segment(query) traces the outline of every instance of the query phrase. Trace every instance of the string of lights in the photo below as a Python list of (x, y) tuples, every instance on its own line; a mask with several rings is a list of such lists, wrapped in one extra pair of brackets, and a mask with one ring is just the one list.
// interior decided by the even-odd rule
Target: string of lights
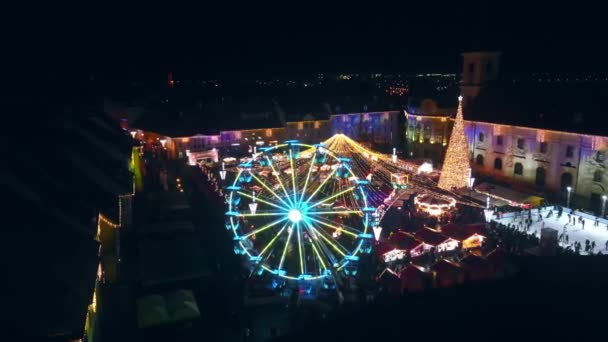
[(470, 168), (468, 153), (468, 143), (465, 135), (462, 108), (462, 95), (459, 99), (458, 108), (452, 132), (450, 138), (447, 151), (438, 185), (442, 189), (448, 190), (465, 188), (468, 184), (468, 176), (466, 171)]

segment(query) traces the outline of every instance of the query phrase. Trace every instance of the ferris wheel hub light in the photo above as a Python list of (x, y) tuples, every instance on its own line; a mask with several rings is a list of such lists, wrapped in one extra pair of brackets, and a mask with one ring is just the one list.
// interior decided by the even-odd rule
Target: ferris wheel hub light
[(295, 223), (299, 222), (302, 218), (301, 212), (300, 211), (296, 209), (293, 209), (289, 211), (288, 216), (289, 220), (294, 223)]

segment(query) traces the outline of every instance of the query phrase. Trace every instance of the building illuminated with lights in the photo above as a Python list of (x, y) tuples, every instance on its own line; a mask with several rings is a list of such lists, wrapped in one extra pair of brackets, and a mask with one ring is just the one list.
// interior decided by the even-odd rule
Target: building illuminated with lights
[[(595, 134), (583, 134), (589, 129), (573, 127), (571, 132), (558, 129), (549, 129), (529, 127), (518, 123), (522, 120), (498, 113), (485, 120), (465, 120), (465, 134), (468, 140), (471, 165), (474, 175), (490, 178), (499, 183), (506, 183), (517, 189), (532, 191), (536, 193), (552, 195), (561, 201), (567, 196), (567, 188), (571, 187), (573, 198), (577, 199), (575, 205), (587, 207), (599, 213), (603, 204), (602, 196), (608, 195), (608, 177), (606, 173), (607, 163), (605, 156), (608, 152), (608, 137)], [(446, 114), (431, 115), (405, 112), (406, 155), (411, 158), (426, 158), (439, 165), (443, 162), (453, 123), (453, 118)], [(484, 96), (485, 87), (496, 77), (499, 53), (468, 53), (464, 55), (462, 93), (466, 94), (464, 104), (470, 103), (474, 108), (465, 113), (465, 119), (478, 118), (474, 114), (477, 96)], [(533, 123), (541, 127), (544, 121)], [(493, 119), (501, 123), (488, 122)], [(552, 123), (545, 119), (547, 125)]]
[(364, 142), (368, 142), (380, 145), (386, 145), (393, 147), (400, 145), (400, 118), (401, 112), (397, 111), (389, 111), (387, 112), (375, 112), (361, 113), (337, 114), (330, 116), (330, 131), (331, 135), (338, 134), (344, 134), (353, 139)]

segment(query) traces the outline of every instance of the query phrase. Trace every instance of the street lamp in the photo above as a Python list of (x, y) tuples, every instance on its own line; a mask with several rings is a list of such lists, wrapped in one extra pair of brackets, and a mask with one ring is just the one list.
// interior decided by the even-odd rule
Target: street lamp
[(473, 187), (475, 179), (474, 177), (469, 177), (468, 180), (469, 194), (469, 198), (471, 195), (471, 194)]
[(490, 223), (494, 212), (492, 209), (487, 208), (485, 209), (484, 210), (484, 214), (487, 225), (488, 224)]
[(219, 172), (221, 180), (224, 181), (226, 177), (225, 165), (223, 161), (222, 163), (222, 170)]
[(573, 187), (569, 186), (567, 188), (567, 206), (569, 209), (570, 205), (570, 200), (572, 188)]
[(605, 195), (603, 195), (602, 198), (602, 204), (601, 217), (603, 218), (605, 215), (606, 201), (608, 197)]

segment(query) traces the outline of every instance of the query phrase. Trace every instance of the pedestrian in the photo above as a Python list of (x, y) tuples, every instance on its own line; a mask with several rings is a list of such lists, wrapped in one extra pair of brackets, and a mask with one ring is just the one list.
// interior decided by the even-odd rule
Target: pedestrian
[(596, 245), (595, 241), (592, 241), (591, 246), (591, 250), (594, 250), (596, 246)]
[(608, 240), (607, 240), (605, 245), (605, 249), (608, 250)]
[(583, 218), (582, 222), (581, 220), (582, 226), (583, 231), (585, 228), (584, 229), (585, 224), (585, 220)]
[(569, 237), (570, 236), (566, 235), (566, 243), (569, 243)]

